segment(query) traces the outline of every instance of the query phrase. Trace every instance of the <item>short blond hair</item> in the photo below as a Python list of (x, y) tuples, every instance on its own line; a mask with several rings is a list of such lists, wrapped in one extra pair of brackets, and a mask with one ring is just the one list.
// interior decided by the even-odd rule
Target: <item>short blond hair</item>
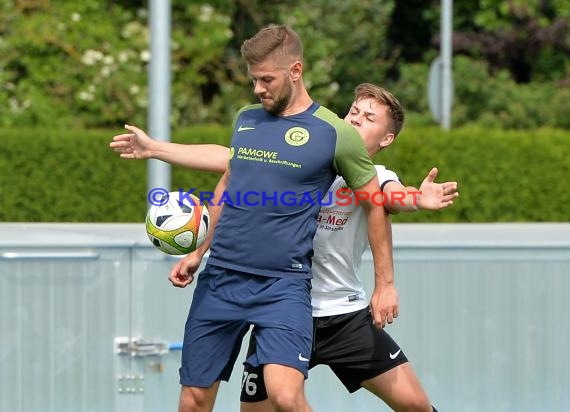
[(286, 25), (276, 25), (272, 24), (260, 30), (252, 37), (244, 41), (241, 47), (241, 53), (243, 57), (248, 65), (255, 65), (263, 61), (269, 57), (274, 57), (280, 61), (284, 59), (288, 61), (294, 60), (303, 61), (303, 47), (300, 39), (296, 32)]

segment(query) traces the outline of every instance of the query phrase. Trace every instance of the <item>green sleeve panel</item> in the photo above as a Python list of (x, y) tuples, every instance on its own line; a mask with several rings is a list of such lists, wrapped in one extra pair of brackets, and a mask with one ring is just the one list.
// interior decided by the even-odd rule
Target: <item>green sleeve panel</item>
[(334, 159), (333, 164), (337, 174), (343, 177), (349, 187), (354, 190), (360, 188), (377, 175), (376, 170), (368, 154), (362, 139), (356, 129), (341, 119), (333, 112), (321, 106), (314, 114), (326, 121), (335, 128), (337, 135)]

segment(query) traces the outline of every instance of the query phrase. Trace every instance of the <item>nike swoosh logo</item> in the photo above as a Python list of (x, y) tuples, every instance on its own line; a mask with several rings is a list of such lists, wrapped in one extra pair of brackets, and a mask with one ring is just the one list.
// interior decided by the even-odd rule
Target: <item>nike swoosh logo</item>
[(255, 130), (255, 127), (239, 126), (239, 128), (237, 130), (238, 132), (251, 130)]
[(400, 348), (396, 353), (392, 354), (391, 352), (389, 355), (391, 359), (394, 359), (400, 354), (401, 350)]
[(308, 359), (303, 357), (301, 353), (299, 353), (298, 358), (301, 361), (307, 362), (310, 360)]

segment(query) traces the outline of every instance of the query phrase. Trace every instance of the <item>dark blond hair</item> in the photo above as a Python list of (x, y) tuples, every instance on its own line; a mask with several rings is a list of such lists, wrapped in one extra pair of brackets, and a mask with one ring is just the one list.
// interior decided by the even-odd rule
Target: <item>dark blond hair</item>
[(355, 89), (354, 101), (357, 102), (363, 99), (372, 99), (376, 101), (380, 104), (388, 107), (390, 115), (390, 121), (391, 131), (396, 136), (399, 134), (403, 126), (404, 120), (404, 110), (398, 99), (385, 89), (379, 86), (369, 83), (363, 83), (358, 85)]
[(274, 25), (272, 24), (260, 30), (252, 37), (244, 41), (241, 47), (241, 53), (243, 57), (248, 65), (256, 65), (271, 56), (280, 62), (285, 59), (289, 62), (295, 60), (303, 61), (303, 50), (302, 43), (298, 35), (289, 27), (285, 25)]

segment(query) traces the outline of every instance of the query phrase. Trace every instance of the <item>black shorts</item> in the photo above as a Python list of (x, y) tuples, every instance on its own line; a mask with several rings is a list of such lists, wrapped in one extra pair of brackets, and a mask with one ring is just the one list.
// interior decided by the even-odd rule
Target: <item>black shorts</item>
[[(357, 391), (361, 386), (362, 382), (377, 376), (395, 367), (408, 361), (404, 353), (384, 329), (377, 329), (373, 324), (369, 308), (358, 311), (341, 315), (313, 318), (313, 348), (310, 360), (310, 368), (319, 365), (328, 365), (350, 393)], [(241, 397), (241, 402), (257, 402), (267, 399), (263, 376), (263, 367), (254, 368), (244, 363)], [(255, 346), (255, 339), (250, 339), (248, 352), (252, 351)]]

